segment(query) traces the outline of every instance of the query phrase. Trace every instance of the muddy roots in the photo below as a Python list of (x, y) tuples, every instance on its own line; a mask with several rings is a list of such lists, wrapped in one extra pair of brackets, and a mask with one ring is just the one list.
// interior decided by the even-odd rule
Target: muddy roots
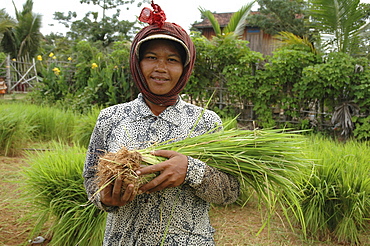
[(121, 191), (122, 195), (123, 194), (128, 184), (133, 184), (136, 191), (143, 184), (149, 181), (147, 177), (139, 176), (134, 172), (141, 168), (142, 158), (141, 154), (135, 151), (129, 151), (123, 146), (117, 153), (113, 153), (109, 152), (105, 154), (99, 158), (98, 166), (97, 179), (97, 185), (102, 188), (107, 185), (112, 184), (117, 177), (121, 176), (123, 183)]

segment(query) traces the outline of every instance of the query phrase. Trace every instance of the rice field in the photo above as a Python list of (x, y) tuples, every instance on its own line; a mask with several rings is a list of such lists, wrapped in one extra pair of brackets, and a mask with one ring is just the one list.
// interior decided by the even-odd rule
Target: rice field
[[(341, 244), (358, 245), (370, 245), (368, 237), (370, 233), (370, 159), (369, 155), (370, 145), (366, 142), (348, 141), (342, 144), (321, 136), (300, 134), (297, 139), (292, 136), (283, 141), (285, 135), (275, 136), (272, 146), (258, 149), (250, 145), (249, 156), (253, 161), (255, 173), (262, 173), (261, 177), (265, 177), (265, 182), (246, 179), (242, 201), (229, 207), (231, 212), (227, 213), (228, 208), (214, 207), (211, 211), (211, 217), (220, 233), (216, 235), (216, 240), (222, 245), (259, 245), (244, 241), (236, 236), (229, 237), (223, 234), (233, 234), (232, 230), (225, 229), (224, 225), (231, 222), (224, 217), (224, 223), (221, 218), (225, 213), (232, 218), (234, 213), (241, 214), (246, 210), (251, 215), (251, 210), (259, 213), (252, 216), (258, 228), (251, 233), (256, 237), (271, 233), (274, 238), (278, 228), (284, 228), (284, 232), (277, 232), (282, 237), (290, 238), (290, 245), (313, 245), (309, 242), (316, 242), (315, 245), (337, 245)], [(94, 207), (87, 204), (81, 175), (86, 147), (99, 110), (84, 116), (50, 107), (44, 107), (15, 103), (0, 104), (0, 151), (2, 156), (22, 156), (26, 164), (13, 176), (1, 176), (2, 181), (10, 179), (14, 182), (23, 181), (18, 183), (21, 200), (15, 199), (27, 207), (26, 212), (22, 217), (32, 221), (28, 238), (37, 235), (41, 232), (54, 236), (50, 245), (62, 245), (66, 241), (88, 245), (101, 240), (104, 226), (104, 215)], [(231, 169), (217, 159), (218, 168)], [(265, 185), (275, 179), (276, 186), (272, 189)], [(236, 227), (240, 230), (247, 229), (241, 220)], [(213, 144), (207, 143), (202, 151), (208, 148)], [(289, 166), (291, 170), (282, 164), (297, 163)], [(262, 241), (260, 245), (274, 245), (266, 242)], [(212, 152), (206, 157), (209, 161), (212, 157)], [(257, 176), (249, 173), (249, 178)], [(96, 226), (85, 226), (88, 223)], [(1, 228), (0, 235), (5, 230)], [(3, 191), (2, 196), (8, 195)], [(5, 205), (12, 206), (13, 202)], [(246, 149), (246, 145), (239, 148)]]

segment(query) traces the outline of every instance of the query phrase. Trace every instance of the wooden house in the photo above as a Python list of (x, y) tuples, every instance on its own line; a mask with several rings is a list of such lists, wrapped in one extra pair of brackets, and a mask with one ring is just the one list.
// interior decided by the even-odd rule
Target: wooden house
[[(273, 50), (276, 48), (276, 42), (270, 34), (264, 33), (264, 31), (258, 27), (249, 25), (247, 25), (242, 36), (243, 39), (249, 41), (248, 45), (252, 51), (260, 52), (264, 55), (271, 55)], [(206, 38), (211, 39), (215, 34), (211, 23), (207, 17), (202, 22), (192, 25), (192, 27), (200, 31)], [(228, 24), (231, 17), (234, 13), (214, 13), (214, 15), (220, 25), (221, 29)], [(257, 14), (257, 11), (253, 12), (253, 11), (249, 14)]]

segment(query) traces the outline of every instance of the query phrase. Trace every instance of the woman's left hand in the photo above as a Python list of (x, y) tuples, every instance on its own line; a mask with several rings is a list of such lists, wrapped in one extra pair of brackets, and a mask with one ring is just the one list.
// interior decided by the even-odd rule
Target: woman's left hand
[(146, 192), (151, 193), (157, 191), (162, 190), (169, 187), (175, 187), (181, 185), (185, 180), (188, 164), (188, 157), (175, 151), (165, 150), (157, 150), (152, 153), (153, 155), (160, 156), (168, 158), (169, 159), (156, 165), (152, 165), (139, 169), (137, 172), (138, 175), (143, 175), (158, 172), (161, 174), (155, 178), (148, 183), (139, 188), (139, 192), (145, 193)]

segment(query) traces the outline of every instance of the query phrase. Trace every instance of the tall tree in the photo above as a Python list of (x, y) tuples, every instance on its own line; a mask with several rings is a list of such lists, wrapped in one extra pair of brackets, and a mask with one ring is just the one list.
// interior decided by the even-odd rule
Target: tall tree
[(221, 30), (219, 22), (217, 20), (212, 12), (203, 8), (200, 7), (199, 10), (203, 16), (209, 19), (211, 23), (216, 35), (219, 36), (226, 35), (230, 33), (232, 33), (237, 36), (243, 35), (245, 27), (247, 23), (246, 20), (250, 12), (253, 5), (254, 5), (255, 1), (252, 2), (247, 4), (243, 6), (236, 12), (232, 15), (227, 25)]
[(13, 4), (15, 9), (16, 17), (16, 25), (13, 27), (9, 27), (5, 29), (4, 35), (1, 41), (1, 45), (5, 53), (7, 53), (16, 58), (24, 56), (32, 57), (35, 56), (39, 47), (41, 38), (42, 36), (40, 32), (41, 24), (41, 15), (32, 12), (33, 8), (33, 0), (27, 0), (23, 7), (23, 11), (18, 11), (13, 1)]
[(326, 44), (330, 46), (331, 50), (334, 50), (351, 54), (353, 49), (357, 47), (360, 42), (360, 34), (368, 30), (370, 26), (370, 23), (365, 20), (369, 18), (367, 5), (361, 5), (359, 0), (310, 0), (309, 11), (312, 20), (313, 28), (314, 28), (321, 33), (329, 34), (333, 37)]
[[(80, 3), (91, 4), (98, 6), (102, 9), (101, 16), (99, 12), (89, 12), (84, 15), (86, 16), (79, 20), (75, 20), (77, 16), (76, 12), (69, 11), (67, 15), (61, 12), (54, 12), (54, 18), (71, 30), (67, 32), (67, 36), (75, 40), (82, 39), (94, 42), (100, 42), (105, 47), (116, 41), (124, 39), (129, 40), (131, 37), (136, 22), (130, 22), (126, 20), (120, 20), (120, 15), (121, 11), (117, 7), (121, 5), (133, 4), (135, 0), (126, 1), (124, 0), (81, 0)], [(107, 15), (107, 10), (111, 9), (116, 9), (116, 12), (111, 17)], [(149, 0), (141, 0), (137, 5), (139, 6), (143, 3)]]
[(307, 36), (309, 29), (305, 24), (305, 22), (308, 18), (305, 12), (306, 10), (306, 4), (304, 0), (257, 0), (259, 5), (258, 14), (250, 15), (248, 19), (249, 24), (257, 26), (261, 28), (264, 32), (272, 35), (276, 35), (280, 32), (288, 32), (292, 33), (297, 36), (302, 37)]

